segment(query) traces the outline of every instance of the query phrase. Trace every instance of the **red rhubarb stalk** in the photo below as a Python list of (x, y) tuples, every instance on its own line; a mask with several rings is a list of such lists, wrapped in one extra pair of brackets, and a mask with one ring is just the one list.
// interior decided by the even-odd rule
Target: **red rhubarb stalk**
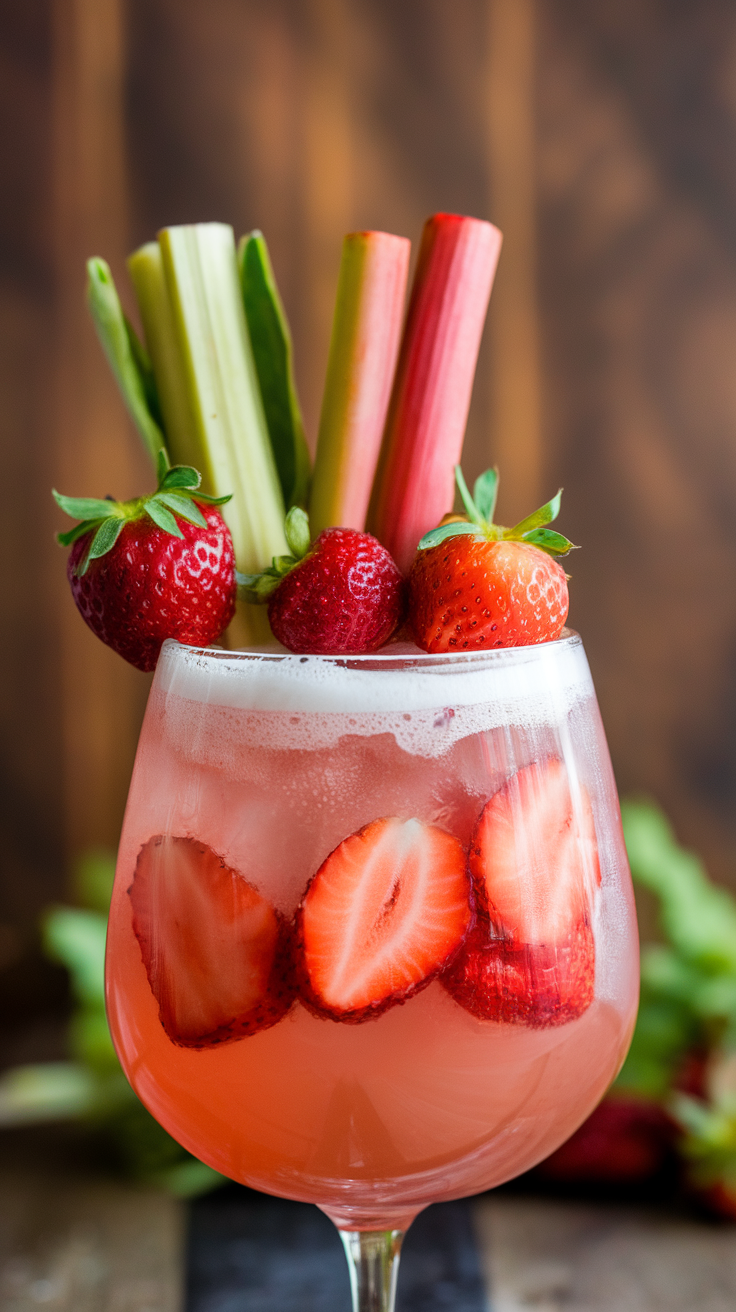
[(405, 573), (409, 569), (419, 540), (453, 507), (454, 469), (460, 458), (482, 330), (502, 240), (501, 232), (488, 222), (458, 215), (436, 214), (425, 224), (369, 514), (369, 528), (387, 548)]
[(315, 537), (325, 528), (337, 526), (363, 530), (380, 448), (399, 347), (411, 243), (405, 238), (382, 232), (370, 231), (349, 234), (344, 241), (310, 502), (310, 526)]

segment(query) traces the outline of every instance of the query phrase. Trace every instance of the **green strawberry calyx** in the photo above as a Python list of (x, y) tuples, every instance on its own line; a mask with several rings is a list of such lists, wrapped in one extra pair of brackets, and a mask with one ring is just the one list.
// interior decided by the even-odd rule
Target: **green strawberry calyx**
[(125, 502), (107, 499), (67, 497), (52, 489), (53, 496), (61, 509), (70, 516), (81, 521), (69, 530), (56, 534), (59, 545), (68, 546), (86, 534), (91, 534), (90, 546), (76, 567), (77, 576), (83, 577), (92, 561), (105, 555), (113, 548), (125, 524), (147, 515), (160, 530), (175, 537), (184, 538), (175, 515), (201, 528), (208, 527), (205, 518), (196, 502), (219, 506), (229, 502), (231, 495), (215, 497), (200, 492), (201, 476), (195, 468), (182, 465), (171, 466), (167, 452), (161, 447), (157, 459), (158, 486), (153, 494)]
[(301, 562), (308, 553), (311, 546), (310, 530), (308, 516), (302, 508), (294, 506), (287, 513), (284, 526), (286, 538), (291, 554), (272, 557), (272, 565), (261, 572), (252, 574), (243, 574), (236, 571), (236, 579), (239, 597), (251, 603), (266, 604), (284, 577)]
[(465, 535), (488, 541), (519, 541), (536, 547), (554, 557), (564, 556), (577, 547), (563, 535), (546, 527), (559, 515), (562, 489), (551, 500), (511, 528), (506, 528), (493, 523), (498, 491), (499, 475), (497, 468), (489, 469), (476, 480), (472, 498), (468, 489), (459, 464), (455, 469), (455, 477), (468, 519), (456, 517), (425, 534), (418, 545), (418, 550), (427, 550), (455, 536)]

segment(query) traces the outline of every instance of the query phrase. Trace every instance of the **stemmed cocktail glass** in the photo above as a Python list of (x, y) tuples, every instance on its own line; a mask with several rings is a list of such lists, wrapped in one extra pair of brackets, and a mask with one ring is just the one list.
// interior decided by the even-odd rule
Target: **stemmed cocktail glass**
[[(356, 1309), (391, 1308), (402, 1234), (423, 1206), (491, 1188), (536, 1164), (568, 1137), (601, 1098), (624, 1058), (635, 1016), (638, 976), (636, 926), (615, 786), (587, 662), (577, 634), (553, 643), (462, 655), (428, 656), (397, 646), (377, 655), (339, 658), (195, 649), (165, 643), (143, 726), (122, 837), (108, 939), (108, 1009), (115, 1044), (129, 1079), (149, 1110), (183, 1146), (231, 1178), (258, 1189), (319, 1205), (338, 1226), (348, 1255)], [(433, 968), (410, 962), (388, 1003), (343, 1011), (321, 1006), (306, 894), (348, 838), (361, 845), (377, 820), (412, 851), (417, 834), (453, 846), (468, 900), (458, 942)], [(388, 974), (400, 917), (409, 928), (424, 873), (407, 857), (387, 895), (366, 916), (359, 942), (345, 935), (347, 988), (353, 951), (364, 961), (385, 951)]]

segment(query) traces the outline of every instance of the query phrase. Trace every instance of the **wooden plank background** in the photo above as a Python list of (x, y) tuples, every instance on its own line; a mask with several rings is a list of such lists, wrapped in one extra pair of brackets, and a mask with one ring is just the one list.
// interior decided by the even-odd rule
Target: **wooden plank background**
[(706, 854), (713, 873), (736, 886), (736, 700), (734, 674), (736, 635), (736, 183), (734, 179), (736, 12), (726, 0), (603, 0), (401, 0), (28, 0), (0, 9), (0, 424), (7, 492), (0, 531), (3, 640), (0, 658), (0, 843), (4, 859), (0, 933), (6, 1019), (22, 1017), (53, 993), (55, 977), (39, 975), (31, 944), (38, 909), (63, 891), (70, 858), (91, 844), (115, 845), (147, 682), (97, 643), (74, 612), (51, 531), (60, 524), (47, 489), (128, 496), (150, 478), (82, 308), (83, 260), (92, 252), (106, 256), (124, 286), (123, 254), (167, 223), (215, 218), (265, 230), (294, 331), (299, 380), (309, 432), (315, 436), (342, 233), (354, 227), (383, 227), (418, 239), (425, 215), (442, 208), (490, 217), (507, 232), (469, 422), (465, 462), (469, 475), (498, 460), (502, 470), (501, 517), (510, 523), (563, 483), (563, 528), (585, 547), (574, 560), (571, 621), (586, 638), (621, 790), (647, 792), (667, 806), (683, 839)]

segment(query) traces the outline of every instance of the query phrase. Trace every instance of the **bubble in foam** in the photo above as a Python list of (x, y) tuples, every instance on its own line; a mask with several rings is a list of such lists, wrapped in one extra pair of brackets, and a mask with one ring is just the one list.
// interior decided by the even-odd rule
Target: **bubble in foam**
[(405, 752), (426, 757), (440, 757), (461, 739), (511, 724), (531, 730), (561, 723), (578, 704), (593, 695), (592, 681), (580, 638), (572, 633), (553, 643), (450, 656), (428, 656), (417, 649), (397, 644), (369, 657), (305, 657), (266, 651), (238, 652), (185, 648), (174, 642), (165, 643), (156, 673), (154, 696), (165, 700), (169, 733), (185, 735), (191, 751), (206, 721), (219, 720), (223, 733), (223, 755), (229, 754), (225, 741), (235, 730), (239, 739), (277, 750), (317, 750), (333, 746), (346, 735), (371, 736), (390, 732)]

